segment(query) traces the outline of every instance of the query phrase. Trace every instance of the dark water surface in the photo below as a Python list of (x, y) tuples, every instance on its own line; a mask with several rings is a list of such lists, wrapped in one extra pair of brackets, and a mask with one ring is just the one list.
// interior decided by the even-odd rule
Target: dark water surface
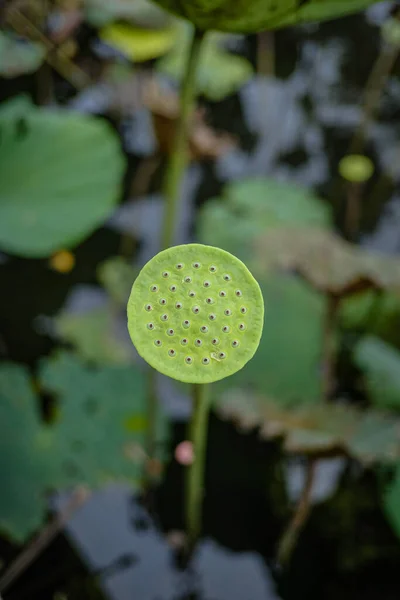
[[(117, 600), (262, 600), (398, 600), (400, 596), (400, 546), (381, 513), (378, 488), (374, 473), (347, 462), (322, 460), (313, 495), (315, 506), (295, 552), (288, 572), (283, 576), (274, 561), (278, 539), (288, 518), (287, 493), (294, 501), (302, 484), (304, 464), (282, 456), (278, 443), (261, 443), (255, 434), (241, 435), (230, 424), (211, 418), (206, 483), (204, 534), (189, 572), (181, 569), (172, 546), (183, 526), (183, 469), (172, 459), (163, 483), (151, 496), (150, 511), (124, 487), (116, 486), (97, 494), (73, 517), (64, 535), (59, 537), (13, 587), (4, 594), (4, 600), (76, 600), (107, 597)], [(337, 177), (337, 164), (347, 149), (361, 115), (359, 107), (363, 88), (380, 47), (378, 23), (387, 12), (386, 2), (366, 14), (315, 26), (289, 29), (275, 34), (276, 74), (250, 82), (240, 93), (216, 105), (207, 104), (209, 122), (240, 137), (240, 148), (216, 163), (191, 166), (186, 178), (177, 242), (193, 239), (196, 208), (220, 191), (225, 182), (242, 177), (268, 174), (314, 187), (333, 206), (337, 228), (343, 232), (344, 192)], [(140, 242), (136, 249), (136, 263), (142, 264), (155, 253), (162, 211), (157, 186), (162, 175), (159, 171), (151, 185), (152, 198), (130, 202), (128, 197), (109, 225), (97, 231), (76, 250), (76, 268), (66, 276), (48, 270), (47, 261), (2, 257), (0, 268), (1, 293), (0, 297), (1, 351), (5, 358), (33, 366), (54, 348), (54, 339), (46, 334), (51, 318), (62, 308), (70, 294), (79, 291), (79, 304), (99, 301), (95, 272), (98, 263), (119, 252), (121, 232), (134, 232)], [(395, 253), (400, 247), (400, 223), (398, 142), (400, 130), (400, 84), (398, 63), (386, 86), (379, 119), (371, 127), (366, 149), (376, 166), (371, 191), (383, 170), (393, 173), (378, 196), (368, 195), (363, 209), (360, 242)], [(184, 438), (189, 404), (171, 382), (160, 381), (164, 403), (175, 424), (171, 449)], [(249, 37), (238, 50), (255, 60), (256, 40)], [(134, 118), (124, 129), (126, 148), (137, 132)], [(148, 130), (141, 130), (141, 150), (152, 148)], [(8, 560), (17, 550), (1, 543), (0, 555)], [(139, 156), (129, 151), (130, 175), (134, 174)], [(20, 79), (21, 88), (29, 89), (30, 79)], [(74, 104), (83, 109), (78, 98)]]

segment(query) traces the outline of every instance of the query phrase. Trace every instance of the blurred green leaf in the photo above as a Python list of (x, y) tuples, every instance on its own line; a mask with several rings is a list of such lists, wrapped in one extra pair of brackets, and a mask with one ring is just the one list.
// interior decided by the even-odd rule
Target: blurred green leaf
[(102, 28), (99, 34), (101, 40), (124, 55), (131, 60), (137, 63), (154, 59), (162, 56), (172, 48), (177, 38), (177, 26), (171, 25), (162, 29), (144, 29), (125, 23), (112, 23)]
[(116, 256), (108, 259), (99, 265), (97, 271), (98, 279), (116, 304), (122, 306), (126, 305), (134, 281), (138, 274), (139, 270), (132, 265), (124, 258), (120, 256)]
[(378, 406), (385, 408), (400, 408), (400, 352), (383, 341), (376, 337), (368, 336), (360, 340), (354, 351), (354, 358), (356, 363), (364, 372), (368, 391), (371, 401)]
[(73, 345), (81, 358), (99, 365), (117, 364), (122, 365), (130, 364), (132, 355), (128, 335), (125, 344), (118, 330), (118, 323), (110, 305), (105, 307), (81, 313), (63, 312), (55, 318), (56, 333), (65, 341)]
[(269, 178), (256, 178), (235, 182), (226, 186), (222, 197), (211, 200), (204, 207), (201, 212), (198, 227), (198, 235), (201, 242), (207, 244), (216, 245), (238, 256), (243, 260), (251, 260), (254, 254), (253, 243), (258, 236), (267, 232), (278, 226), (296, 226), (329, 227), (331, 223), (331, 213), (329, 207), (312, 193), (294, 184), (282, 183)]
[(318, 403), (321, 396), (320, 369), (322, 337), (322, 325), (325, 308), (325, 299), (299, 279), (289, 276), (275, 276), (261, 284), (265, 304), (264, 331), (258, 350), (250, 362), (240, 372), (214, 385), (217, 394), (219, 390), (237, 388), (253, 390), (273, 400), (282, 406), (296, 405), (303, 403)]
[(0, 368), (0, 530), (19, 542), (22, 542), (37, 529), (41, 526), (46, 514), (45, 492), (50, 488), (56, 472), (56, 458), (51, 448), (52, 436), (41, 423), (37, 400), (31, 386), (27, 369), (21, 366), (5, 362)]
[(99, 119), (68, 112), (36, 108), (32, 105), (26, 110), (26, 101), (16, 101), (0, 106), (0, 128), (1, 136), (0, 159), (0, 177), (2, 184), (0, 195), (0, 247), (8, 252), (29, 257), (44, 257), (59, 249), (76, 245), (100, 225), (109, 215), (118, 198), (124, 166), (124, 161), (119, 145), (118, 139), (107, 124)]
[(40, 44), (19, 38), (10, 33), (0, 32), (0, 76), (7, 78), (16, 77), (27, 73), (31, 73), (37, 70), (44, 60), (46, 53), (45, 48)]
[(379, 0), (310, 0), (306, 1), (294, 0), (278, 0), (274, 3), (269, 0), (220, 0), (214, 3), (207, 0), (155, 0), (161, 6), (191, 21), (200, 29), (204, 30), (211, 29), (228, 31), (251, 32), (277, 28), (309, 21), (316, 21), (334, 18), (365, 8)]
[(262, 234), (255, 244), (256, 254), (258, 259), (257, 264), (266, 271), (272, 267), (298, 272), (318, 290), (340, 295), (347, 294), (371, 287), (379, 289), (400, 289), (400, 260), (383, 254), (369, 252), (346, 242), (330, 231), (314, 228), (305, 228), (283, 227), (272, 231), (268, 231), (268, 235)]
[[(211, 32), (205, 39), (202, 48), (202, 52), (196, 75), (197, 79), (197, 91), (212, 101), (218, 101), (235, 92), (253, 75), (252, 65), (244, 58), (230, 53), (223, 48), (223, 41), (228, 36)], [(162, 73), (179, 82), (182, 81), (189, 51), (190, 39), (190, 29), (186, 27), (181, 27), (181, 34), (174, 47), (167, 55), (158, 62), (157, 69)]]
[(398, 537), (400, 537), (400, 464), (398, 464), (395, 471), (394, 478), (384, 493), (383, 502), (384, 509), (388, 520)]
[(367, 465), (379, 462), (396, 462), (400, 457), (400, 420), (393, 415), (370, 410), (363, 411), (347, 405), (323, 403), (311, 406), (303, 404), (297, 406), (285, 407), (265, 395), (253, 394), (247, 390), (237, 390), (231, 389), (223, 393), (216, 404), (217, 411), (222, 417), (233, 421), (243, 430), (260, 429), (260, 436), (265, 439), (283, 437), (285, 450), (289, 452), (313, 454), (340, 452), (345, 452)]
[(130, 21), (142, 27), (153, 28), (166, 27), (171, 21), (171, 16), (152, 2), (148, 0), (84, 0), (84, 6), (86, 17), (90, 24), (96, 27), (102, 26), (113, 21), (121, 20)]
[[(54, 450), (59, 462), (59, 484), (63, 486), (68, 485), (86, 484), (90, 486), (99, 486), (110, 480), (124, 480), (138, 485), (143, 474), (143, 465), (147, 460), (144, 450), (147, 422), (147, 400), (144, 376), (134, 365), (127, 367), (113, 366), (98, 369), (85, 366), (75, 355), (63, 352), (49, 359), (43, 359), (41, 363), (40, 378), (43, 388), (48, 392), (54, 393), (59, 401), (57, 419), (53, 427), (55, 442)], [(159, 414), (157, 444), (166, 443), (167, 427), (164, 415)]]

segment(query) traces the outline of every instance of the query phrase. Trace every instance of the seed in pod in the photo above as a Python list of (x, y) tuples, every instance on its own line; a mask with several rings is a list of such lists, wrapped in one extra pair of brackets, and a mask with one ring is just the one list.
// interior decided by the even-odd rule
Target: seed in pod
[(128, 304), (128, 326), (131, 338), (139, 354), (152, 366), (163, 374), (188, 383), (207, 383), (225, 378), (242, 368), (252, 357), (258, 346), (262, 331), (264, 306), (259, 286), (245, 265), (237, 258), (221, 249), (196, 244), (171, 247), (159, 253), (144, 266), (133, 285)]

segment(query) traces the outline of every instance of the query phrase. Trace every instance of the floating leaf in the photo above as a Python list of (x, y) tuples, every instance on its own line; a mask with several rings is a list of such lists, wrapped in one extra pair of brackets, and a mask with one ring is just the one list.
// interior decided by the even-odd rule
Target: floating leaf
[(257, 352), (251, 361), (238, 373), (227, 380), (221, 381), (216, 390), (236, 387), (255, 390), (274, 399), (282, 405), (295, 405), (301, 403), (318, 403), (321, 397), (320, 370), (322, 339), (322, 325), (325, 308), (325, 299), (300, 280), (293, 277), (273, 276), (261, 285), (266, 309), (264, 317), (264, 332)]
[(26, 110), (26, 100), (17, 100), (1, 106), (0, 111), (1, 144), (0, 149), (0, 177), (2, 184), (0, 195), (0, 247), (8, 252), (29, 257), (44, 257), (62, 248), (70, 247), (80, 242), (107, 218), (118, 198), (124, 165), (124, 161), (119, 145), (118, 139), (107, 124), (99, 119), (69, 112), (38, 109), (32, 105)]
[[(244, 58), (227, 52), (222, 45), (227, 36), (216, 33), (211, 33), (205, 39), (201, 52), (201, 56), (197, 71), (197, 91), (213, 101), (218, 101), (235, 92), (252, 77), (253, 71), (251, 64)], [(190, 29), (183, 27), (180, 36), (171, 52), (158, 62), (158, 71), (180, 82), (183, 78), (190, 44)]]
[(0, 32), (0, 76), (7, 78), (11, 78), (28, 73), (32, 73), (38, 69), (44, 60), (46, 54), (46, 50), (41, 44), (22, 39), (10, 34)]
[(251, 260), (254, 254), (252, 243), (257, 236), (278, 226), (293, 225), (297, 226), (306, 225), (317, 227), (329, 227), (331, 218), (330, 209), (318, 198), (310, 192), (293, 184), (281, 183), (269, 178), (254, 178), (233, 183), (225, 187), (223, 196), (210, 201), (204, 206), (200, 216), (198, 234), (201, 241), (206, 244), (217, 244), (228, 251), (237, 253), (242, 260)]
[[(55, 439), (54, 451), (59, 460), (60, 484), (75, 485), (83, 483), (92, 486), (99, 486), (111, 480), (124, 480), (138, 485), (143, 471), (143, 465), (147, 459), (144, 449), (147, 425), (147, 400), (144, 376), (135, 366), (123, 367), (116, 366), (98, 369), (85, 366), (73, 354), (61, 353), (55, 357), (42, 360), (40, 374), (41, 384), (46, 391), (56, 394), (59, 403), (57, 420), (53, 427)], [(165, 442), (166, 424), (164, 417), (160, 414), (157, 438), (157, 444)]]
[(353, 407), (338, 404), (300, 405), (296, 407), (286, 407), (266, 396), (253, 394), (247, 390), (231, 390), (224, 392), (216, 403), (217, 410), (222, 417), (233, 421), (243, 429), (250, 430), (257, 427), (263, 440), (283, 436), (285, 450), (289, 452), (314, 454), (338, 452), (344, 452), (366, 464), (379, 462), (394, 462), (400, 458), (400, 420), (392, 415), (370, 410), (362, 411)]
[(274, 1), (268, 0), (235, 0), (221, 0), (214, 2), (206, 0), (155, 0), (159, 5), (189, 20), (201, 30), (213, 29), (227, 31), (251, 32), (277, 28), (309, 21), (316, 21), (334, 18), (365, 8), (378, 0), (278, 0)]
[(256, 244), (256, 249), (259, 265), (267, 270), (272, 267), (277, 267), (297, 271), (314, 286), (321, 291), (341, 295), (349, 294), (353, 292), (368, 288), (387, 289), (400, 289), (400, 260), (381, 254), (369, 252), (346, 242), (334, 234), (324, 230), (304, 228), (282, 228), (272, 231), (268, 231), (268, 235), (261, 236)]
[(348, 155), (342, 158), (339, 163), (339, 172), (342, 177), (347, 180), (354, 183), (360, 183), (365, 182), (373, 176), (374, 166), (372, 162), (368, 157), (361, 155), (354, 154), (352, 155)]
[(128, 339), (121, 339), (121, 331), (118, 331), (118, 323), (110, 306), (105, 307), (81, 313), (65, 312), (55, 318), (56, 333), (64, 340), (75, 346), (78, 354), (84, 359), (99, 365), (117, 364), (122, 365), (131, 362), (131, 349)]
[(363, 337), (357, 345), (354, 352), (354, 357), (357, 364), (365, 373), (366, 383), (370, 398), (376, 405), (385, 408), (400, 408), (400, 352), (383, 341), (378, 338), (371, 336)]
[(139, 28), (125, 23), (114, 23), (104, 27), (100, 32), (100, 39), (107, 44), (120, 52), (134, 62), (142, 62), (157, 58), (163, 55), (172, 48), (176, 40), (177, 29), (175, 25), (164, 29), (158, 29), (152, 30)]
[(116, 256), (108, 259), (99, 265), (97, 271), (98, 279), (116, 304), (122, 306), (126, 305), (132, 287), (132, 283), (138, 274), (138, 270), (124, 258), (120, 256)]
[(171, 19), (170, 15), (148, 0), (84, 0), (84, 6), (87, 20), (96, 27), (102, 26), (110, 22), (119, 20), (130, 21), (142, 27), (151, 28), (157, 28), (164, 27), (170, 23)]
[(0, 366), (0, 530), (6, 533), (18, 542), (22, 542), (42, 524), (46, 514), (45, 492), (51, 486), (56, 470), (55, 458), (51, 448), (51, 437), (41, 422), (37, 400), (33, 392), (27, 370), (23, 367), (14, 364), (6, 363)]
[(398, 464), (395, 471), (394, 477), (384, 494), (384, 500), (383, 504), (386, 515), (395, 533), (400, 537), (400, 464)]

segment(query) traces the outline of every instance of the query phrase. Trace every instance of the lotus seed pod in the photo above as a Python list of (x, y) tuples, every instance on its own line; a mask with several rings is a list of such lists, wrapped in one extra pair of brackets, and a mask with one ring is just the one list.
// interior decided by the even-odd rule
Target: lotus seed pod
[(233, 255), (218, 248), (197, 244), (189, 244), (170, 248), (159, 253), (144, 266), (133, 285), (127, 308), (129, 334), (138, 352), (153, 368), (170, 377), (188, 383), (208, 383), (222, 379), (240, 370), (252, 357), (257, 349), (262, 334), (264, 305), (260, 287), (245, 265)]
[(371, 160), (364, 155), (352, 154), (342, 158), (339, 163), (339, 174), (345, 179), (353, 183), (362, 183), (368, 180), (373, 174), (374, 170), (374, 166)]
[(277, 28), (309, 21), (323, 20), (338, 17), (364, 8), (379, 0), (337, 0), (333, 1), (325, 0), (156, 0), (156, 2), (164, 8), (180, 16), (189, 20), (200, 30), (206, 30), (213, 29), (217, 30), (247, 33)]

